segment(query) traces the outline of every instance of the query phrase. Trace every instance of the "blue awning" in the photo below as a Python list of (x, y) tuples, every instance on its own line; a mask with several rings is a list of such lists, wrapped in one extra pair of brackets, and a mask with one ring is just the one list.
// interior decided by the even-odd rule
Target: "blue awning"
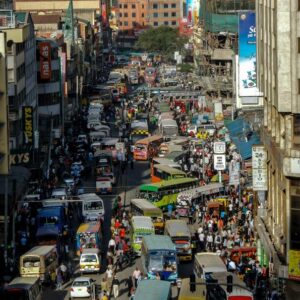
[(245, 121), (244, 119), (240, 118), (233, 121), (227, 125), (227, 127), (229, 131), (230, 137), (232, 141), (236, 146), (243, 160), (251, 159), (252, 155), (252, 146), (256, 144), (260, 144), (260, 139), (259, 135), (255, 132), (252, 131), (250, 124)]

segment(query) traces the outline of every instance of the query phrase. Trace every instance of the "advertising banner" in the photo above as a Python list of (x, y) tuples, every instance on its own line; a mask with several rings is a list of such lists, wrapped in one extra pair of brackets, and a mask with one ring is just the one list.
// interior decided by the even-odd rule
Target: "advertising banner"
[(294, 250), (289, 250), (288, 254), (289, 256), (289, 260), (288, 275), (289, 279), (296, 280), (300, 281), (300, 251)]
[(195, 24), (197, 23), (199, 18), (200, 4), (200, 0), (187, 0), (186, 3), (186, 9), (187, 9), (186, 13), (187, 19), (189, 23), (193, 23)]
[(253, 190), (258, 191), (265, 191), (268, 189), (267, 174), (267, 153), (264, 147), (265, 146), (257, 146), (257, 145), (252, 147), (252, 170), (253, 186)]
[(50, 80), (51, 78), (51, 47), (50, 43), (46, 42), (41, 42), (39, 45), (40, 66), (40, 78), (44, 80)]
[(34, 135), (33, 128), (33, 107), (31, 106), (23, 106), (22, 114), (23, 114), (22, 118), (23, 122), (23, 127), (24, 137), (24, 144), (29, 145), (33, 145), (33, 133)]
[(233, 160), (229, 163), (229, 185), (233, 185), (236, 186), (240, 184), (240, 162)]
[(239, 13), (239, 96), (253, 96), (251, 97), (259, 96), (259, 92), (257, 87), (256, 62), (256, 29), (255, 12), (246, 12), (244, 13)]

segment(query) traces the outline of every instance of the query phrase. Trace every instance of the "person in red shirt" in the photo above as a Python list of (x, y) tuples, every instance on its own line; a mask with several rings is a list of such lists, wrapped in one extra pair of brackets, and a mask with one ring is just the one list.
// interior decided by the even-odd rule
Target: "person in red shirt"
[(120, 227), (119, 234), (120, 238), (123, 239), (125, 238), (126, 232), (123, 226), (121, 229)]
[(116, 219), (115, 224), (115, 229), (117, 230), (121, 227), (121, 223), (120, 223), (119, 219)]

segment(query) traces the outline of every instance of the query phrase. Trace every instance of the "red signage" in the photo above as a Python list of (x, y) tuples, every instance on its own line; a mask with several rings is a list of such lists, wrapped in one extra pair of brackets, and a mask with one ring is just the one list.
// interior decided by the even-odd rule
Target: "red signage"
[(50, 80), (51, 78), (51, 47), (50, 43), (46, 42), (42, 42), (39, 44), (40, 64), (40, 78), (46, 80)]
[(106, 4), (102, 4), (101, 9), (102, 7), (102, 14), (101, 12), (102, 18), (102, 23), (105, 28), (107, 24), (107, 13)]

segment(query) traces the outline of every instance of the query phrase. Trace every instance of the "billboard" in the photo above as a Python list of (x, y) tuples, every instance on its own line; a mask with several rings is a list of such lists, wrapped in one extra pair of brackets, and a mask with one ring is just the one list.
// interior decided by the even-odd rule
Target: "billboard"
[(199, 17), (200, 5), (200, 0), (187, 0), (186, 3), (186, 13), (187, 19), (189, 23), (194, 23), (194, 24), (198, 22)]
[(23, 124), (24, 140), (24, 144), (29, 145), (33, 145), (33, 134), (34, 136), (33, 127), (33, 107), (31, 106), (23, 106), (23, 112), (22, 110), (23, 115), (22, 118)]
[(40, 44), (39, 42), (39, 46), (40, 66), (40, 78), (44, 80), (50, 80), (51, 78), (51, 47), (50, 43), (46, 42), (41, 42)]
[(243, 13), (239, 13), (239, 96), (250, 97), (259, 96), (259, 92), (257, 86), (256, 61), (256, 27), (255, 12), (247, 12)]

